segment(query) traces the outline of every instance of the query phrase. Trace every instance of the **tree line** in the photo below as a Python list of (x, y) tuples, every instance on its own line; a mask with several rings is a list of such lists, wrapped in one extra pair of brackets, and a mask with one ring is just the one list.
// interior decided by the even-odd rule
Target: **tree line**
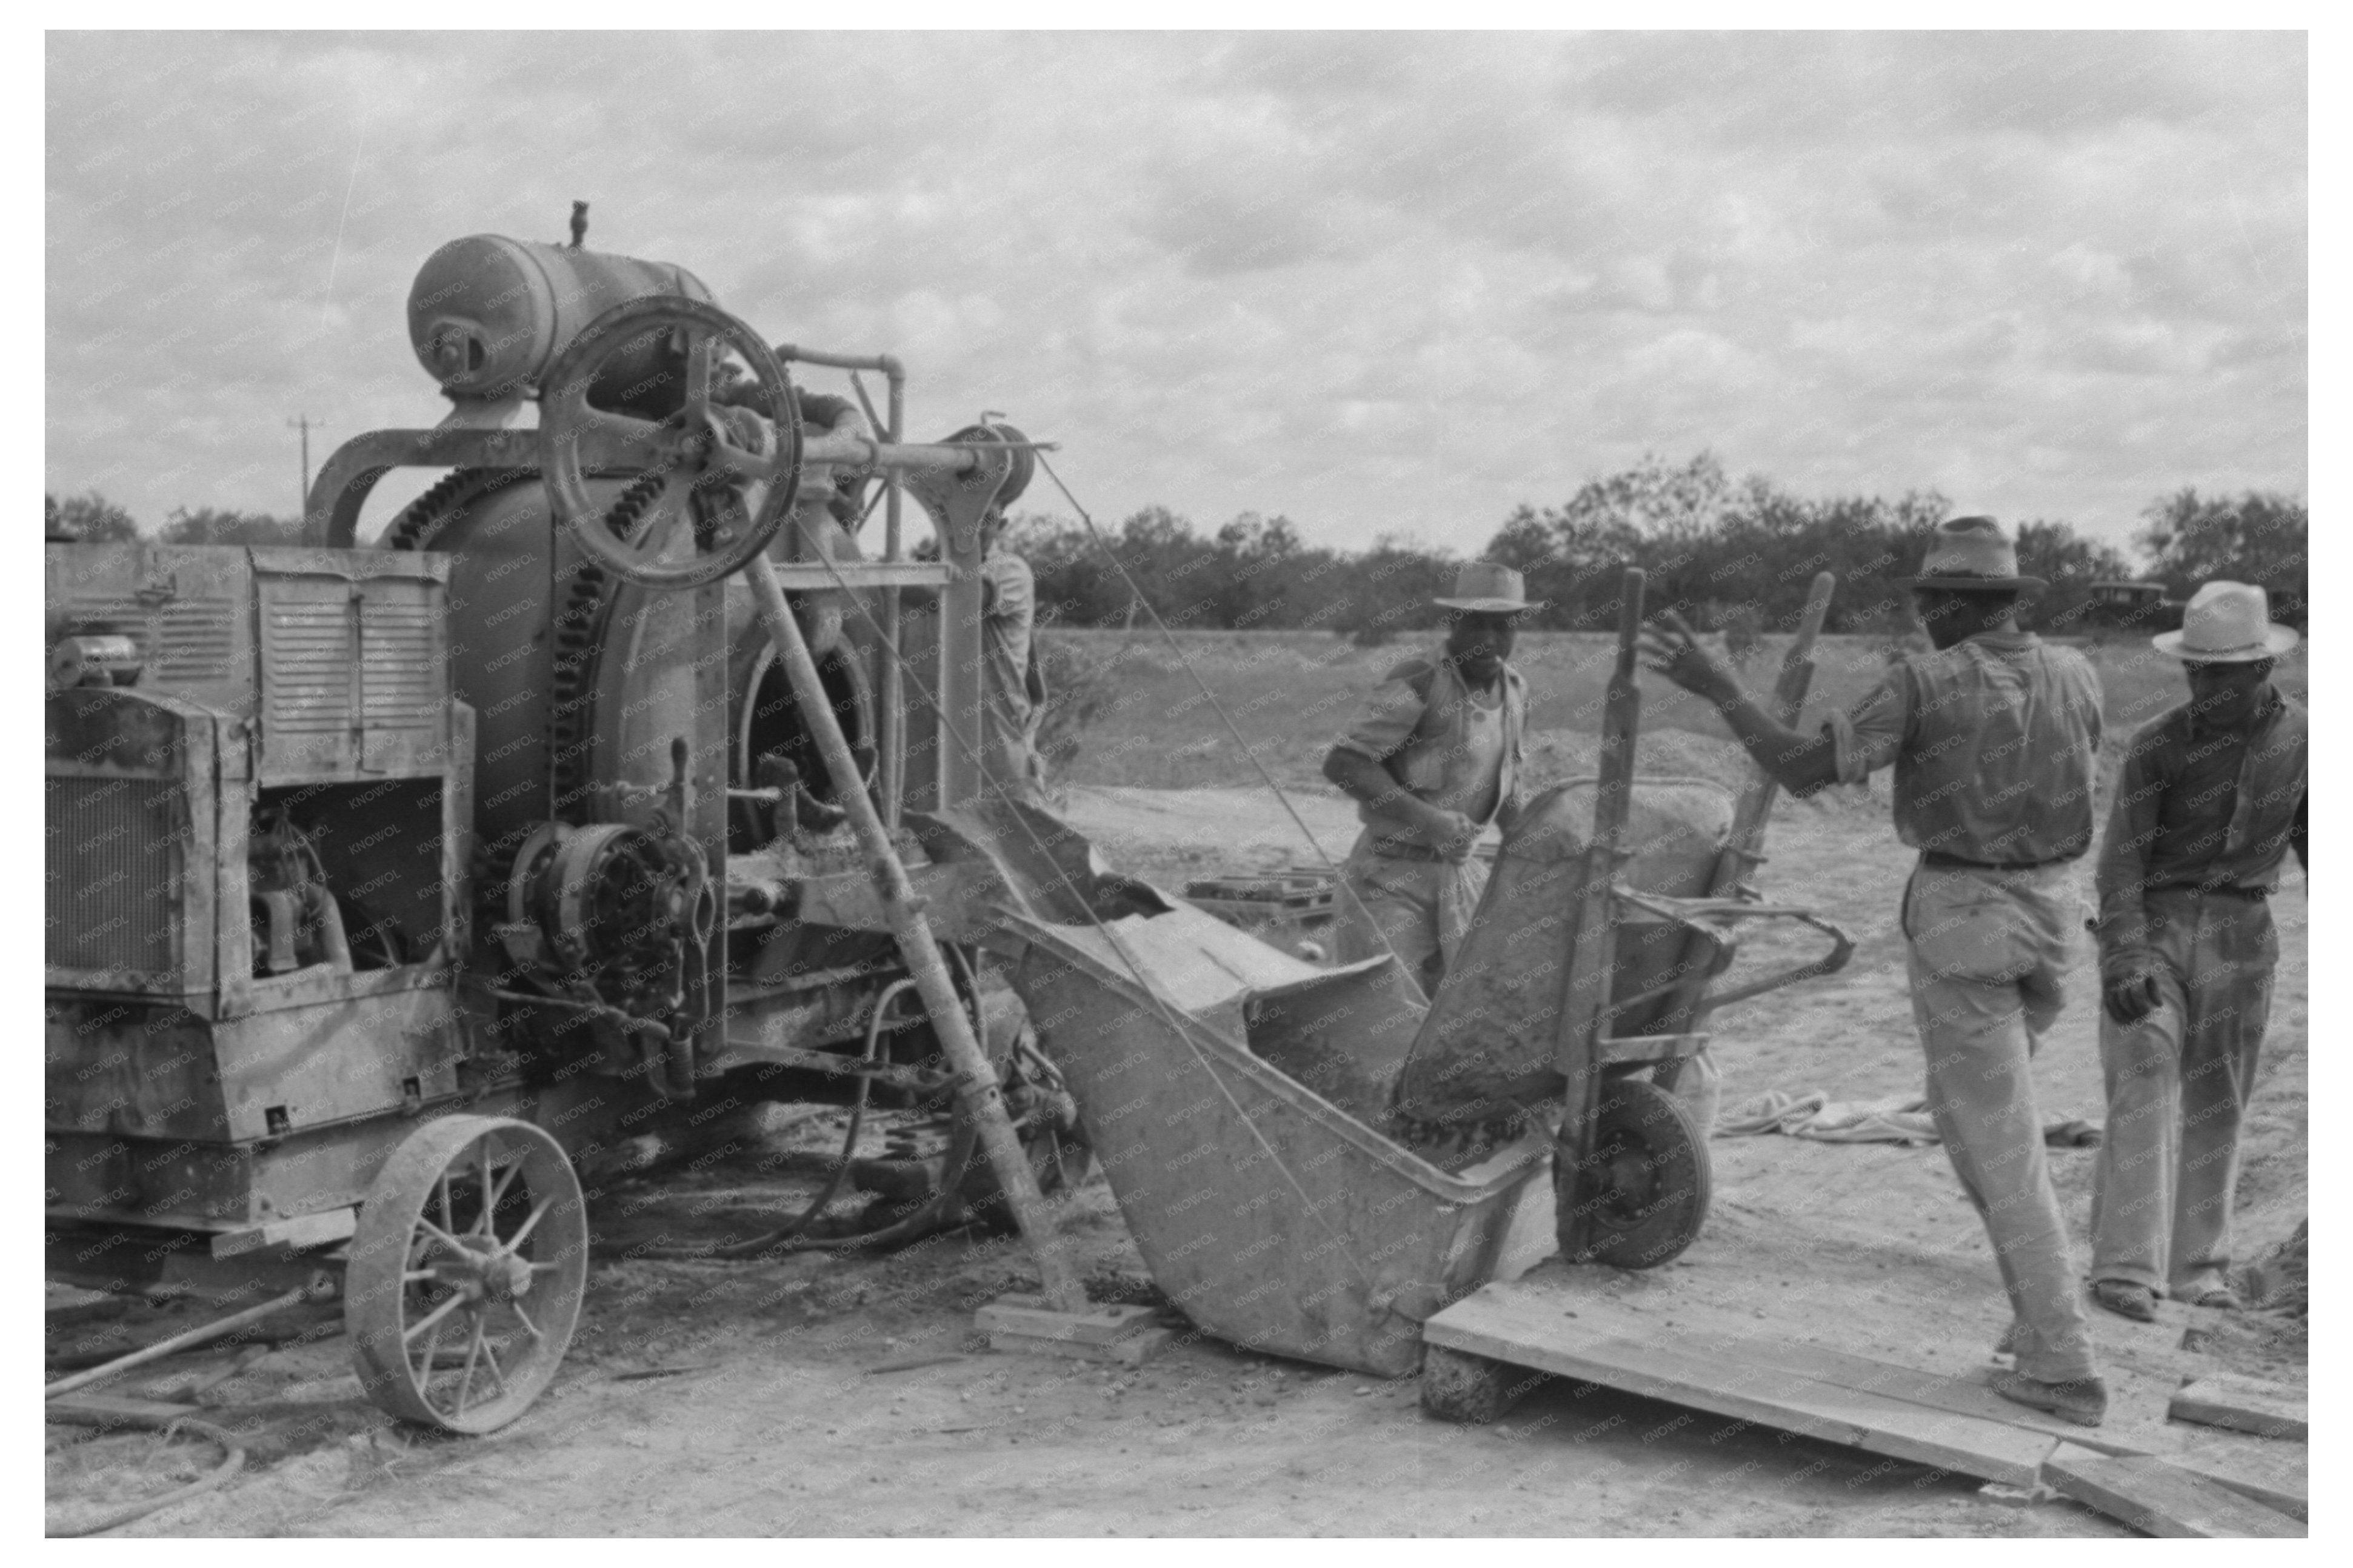
[[(1757, 475), (1735, 481), (1711, 453), (1675, 465), (1653, 456), (1620, 472), (1591, 479), (1560, 505), (1515, 507), (1479, 554), (1524, 573), (1531, 597), (1549, 601), (1531, 624), (1556, 629), (1598, 629), (1612, 624), (1619, 572), (1634, 564), (1649, 573), (1651, 603), (1675, 607), (1704, 628), (1754, 636), (1794, 624), (1814, 574), (1831, 570), (1841, 579), (1829, 628), (1850, 633), (1905, 629), (1903, 578), (1915, 571), (1931, 529), (1954, 510), (1943, 495), (1800, 497)], [(1006, 540), (1034, 569), (1042, 622), (1080, 627), (1131, 624), (1147, 607), (1172, 626), (1208, 629), (1327, 629), (1367, 643), (1436, 625), (1440, 613), (1430, 602), (1451, 586), (1461, 556), (1405, 536), (1384, 535), (1361, 551), (1308, 545), (1288, 518), (1245, 511), (1206, 536), (1168, 507), (1140, 509), (1105, 536), (1110, 559), (1082, 525), (1042, 514), (1016, 514)], [(2137, 556), (2080, 534), (2066, 521), (2010, 520), (2022, 570), (2052, 584), (2025, 607), (2030, 623), (2063, 632), (2077, 622), (2094, 581), (2154, 579), (2179, 598), (2214, 576), (2260, 584), (2298, 614), (2306, 599), (2307, 511), (2305, 500), (2267, 491), (2209, 497), (2187, 487), (2151, 500), (2132, 540)], [(155, 535), (166, 543), (300, 543), (300, 521), (212, 509), (177, 508)], [(125, 510), (95, 492), (46, 500), (48, 521), (91, 540), (133, 539), (142, 532)]]
[[(1629, 469), (1588, 481), (1561, 505), (1516, 507), (1479, 553), (1525, 574), (1530, 597), (1548, 602), (1529, 624), (1555, 629), (1600, 629), (1613, 624), (1619, 573), (1630, 564), (1647, 571), (1651, 604), (1674, 607), (1704, 629), (1765, 632), (1794, 625), (1814, 574), (1831, 570), (1841, 582), (1829, 628), (1853, 633), (1905, 629), (1905, 577), (1915, 572), (1933, 526), (1954, 512), (1943, 495), (1800, 497), (1757, 475), (1735, 482), (1710, 453), (1676, 465), (1651, 456)], [(1430, 599), (1449, 588), (1461, 556), (1401, 536), (1385, 535), (1361, 552), (1306, 545), (1289, 519), (1245, 512), (1205, 537), (1165, 506), (1142, 509), (1105, 538), (1116, 567), (1082, 526), (1043, 515), (1015, 516), (1006, 541), (1033, 566), (1043, 616), (1071, 626), (1126, 625), (1147, 606), (1172, 626), (1228, 629), (1324, 627), (1366, 642), (1438, 623)], [(2079, 621), (2095, 581), (2159, 581), (2175, 598), (2218, 575), (2256, 583), (2299, 607), (2306, 595), (2306, 503), (2264, 491), (2209, 498), (2188, 487), (2151, 501), (2132, 541), (2138, 555), (2080, 534), (2066, 521), (2010, 520), (2023, 571), (2052, 584), (2025, 607), (2030, 623), (2063, 632)]]

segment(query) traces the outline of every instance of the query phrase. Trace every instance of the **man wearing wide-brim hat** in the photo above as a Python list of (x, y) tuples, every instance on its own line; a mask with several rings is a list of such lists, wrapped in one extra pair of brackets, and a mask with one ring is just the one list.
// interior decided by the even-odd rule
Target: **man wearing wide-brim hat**
[(1990, 1380), (2003, 1396), (2084, 1425), (2099, 1425), (2107, 1405), (2065, 1225), (2047, 1168), (2031, 1068), (2031, 1051), (2063, 1007), (2063, 976), (2081, 960), (2083, 910), (2073, 866), (2091, 847), (2103, 693), (2086, 658), (2020, 630), (2014, 615), (2021, 592), (2046, 584), (2019, 571), (2015, 547), (1992, 518), (1964, 516), (1936, 527), (1910, 596), (1935, 649), (1904, 655), (1851, 712), (1831, 712), (1814, 734), (1782, 727), (1672, 613), (1643, 635), (1650, 667), (1717, 705), (1744, 747), (1795, 796), (1894, 764), (1894, 820), (1900, 838), (1921, 852), (1900, 910), (1915, 1024), (1925, 1050), (1926, 1100), (1955, 1171), (1991, 1239), (2012, 1322), (1999, 1349), (2017, 1359)]
[(1543, 605), (1526, 599), (1522, 574), (1501, 565), (1474, 562), (1460, 568), (1452, 595), (1433, 600), (1449, 613), (1443, 645), (1391, 668), (1324, 760), (1324, 776), (1357, 801), (1363, 829), (1343, 869), (1335, 900), (1336, 955), (1344, 963), (1394, 952), (1427, 995), (1433, 995), (1487, 881), (1486, 867), (1472, 858), (1472, 847), (1489, 823), (1508, 826), (1520, 811), (1525, 704), (1525, 682), (1508, 662), (1520, 616)]
[(2271, 684), (2275, 659), (2297, 645), (2295, 631), (2271, 624), (2263, 588), (2220, 580), (2201, 586), (2185, 607), (2181, 629), (2154, 637), (2155, 648), (2182, 662), (2190, 700), (2146, 724), (2128, 744), (2097, 867), (2104, 1014), (2099, 1039), (2109, 1108), (2094, 1179), (2093, 1294), (2098, 1304), (2126, 1318), (2153, 1321), (2158, 1291), (2195, 1304), (2230, 1309), (2242, 1305), (2228, 1281), (2240, 1126), (2251, 1094), (2268, 1014), (2278, 942), (2267, 901), (2290, 848), (2306, 863), (2306, 714)]

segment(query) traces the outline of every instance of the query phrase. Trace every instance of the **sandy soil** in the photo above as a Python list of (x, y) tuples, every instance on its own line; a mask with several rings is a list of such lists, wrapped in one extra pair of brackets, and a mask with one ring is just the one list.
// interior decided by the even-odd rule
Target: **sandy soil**
[[(356, 1400), (338, 1342), (279, 1353), (208, 1397), (297, 1399), (306, 1413), (226, 1490), (132, 1527), (146, 1534), (1238, 1534), (2116, 1535), (2121, 1528), (2070, 1502), (2006, 1507), (1966, 1480), (1599, 1389), (1554, 1384), (1492, 1428), (1448, 1427), (1419, 1414), (1415, 1387), (1240, 1353), (1206, 1338), (1184, 1339), (1136, 1373), (1043, 1358), (971, 1352), (970, 1308), (1034, 1279), (1018, 1247), (959, 1237), (890, 1258), (735, 1267), (631, 1261), (596, 1268), (580, 1337), (554, 1391), (522, 1420), (490, 1438), (443, 1441), (395, 1428)], [(1770, 1329), (1936, 1367), (1980, 1362), (2004, 1318), (1986, 1241), (1938, 1149), (1824, 1145), (1778, 1137), (1716, 1141), (1716, 1205), (1709, 1232), (1680, 1265), (1610, 1286), (1654, 1306), (1731, 1279)], [(1862, 940), (1846, 973), (1718, 1018), (1727, 1105), (1765, 1089), (1824, 1088), (1849, 1099), (1916, 1090), (1920, 1073), (1892, 914), (1909, 861), (1867, 801), (1785, 808), (1769, 840), (1768, 892), (1837, 913)], [(1079, 790), (1068, 814), (1119, 862), (1159, 880), (1314, 858), (1262, 792)], [(2248, 1141), (2240, 1256), (2286, 1235), (2306, 1211), (2305, 884), (2294, 869), (2276, 907), (2284, 931), (2278, 1004)], [(2106, 1353), (2153, 1371), (2211, 1363), (2300, 1379), (2301, 1341), (2243, 1324), (2199, 1358), (2180, 1352), (2181, 1313), (2149, 1330), (2098, 1316)], [(633, 1190), (636, 1218), (691, 1234), (776, 1200), (751, 1170), (723, 1162)], [(2101, 1115), (2091, 1000), (2085, 985), (2037, 1064), (2045, 1111)], [(1063, 1209), (1093, 1273), (1137, 1275), (1141, 1266), (1099, 1177)], [(109, 1466), (153, 1451), (142, 1436), (51, 1458), (52, 1493), (89, 1497)], [(1295, 804), (1335, 856), (1345, 851), (1354, 820), (1336, 799), (1308, 795)], [(2052, 1154), (2067, 1212), (2082, 1226), (2093, 1155)]]

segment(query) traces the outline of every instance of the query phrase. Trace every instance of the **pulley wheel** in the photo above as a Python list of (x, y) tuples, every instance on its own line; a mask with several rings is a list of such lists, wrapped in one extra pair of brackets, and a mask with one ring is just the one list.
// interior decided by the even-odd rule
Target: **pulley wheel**
[(1703, 1135), (1689, 1112), (1673, 1095), (1644, 1079), (1620, 1077), (1606, 1080), (1594, 1122), (1591, 1149), (1581, 1163), (1565, 1141), (1556, 1143), (1555, 1177), (1560, 1246), (1564, 1258), (1572, 1263), (1600, 1263), (1629, 1269), (1656, 1268), (1679, 1256), (1700, 1233), (1711, 1195), (1710, 1162)]
[(576, 1324), (586, 1286), (588, 1240), (584, 1198), (569, 1161), (551, 1135), (522, 1121), (458, 1114), (427, 1122), (399, 1146), (369, 1189), (350, 1248), (344, 1316), (356, 1373), (370, 1400), (394, 1415), (457, 1433), (487, 1434), (519, 1417), (552, 1382)]
[[(751, 328), (718, 307), (681, 296), (651, 296), (620, 304), (597, 318), (557, 356), (542, 380), (538, 454), (554, 513), (586, 555), (628, 581), (660, 588), (688, 588), (725, 578), (765, 551), (794, 508), (801, 474), (802, 435), (798, 418), (763, 419), (744, 409), (713, 402), (712, 374), (719, 349), (732, 350), (748, 366), (774, 409), (797, 406), (781, 362)], [(667, 335), (683, 342), (683, 393), (678, 411), (658, 421), (593, 407), (586, 397), (608, 359), (643, 351), (649, 339)], [(607, 510), (595, 504), (586, 481), (589, 471), (638, 473), (625, 505)]]

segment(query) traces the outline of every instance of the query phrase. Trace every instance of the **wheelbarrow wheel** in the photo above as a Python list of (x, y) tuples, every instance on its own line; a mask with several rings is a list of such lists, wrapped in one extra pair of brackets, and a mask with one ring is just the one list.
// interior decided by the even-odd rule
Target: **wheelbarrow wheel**
[(1645, 1079), (1616, 1078), (1606, 1082), (1595, 1120), (1591, 1150), (1581, 1163), (1564, 1141), (1556, 1146), (1555, 1174), (1561, 1251), (1571, 1263), (1599, 1263), (1629, 1269), (1656, 1268), (1678, 1257), (1698, 1236), (1710, 1201), (1710, 1165), (1704, 1140), (1689, 1110), (1674, 1095)]

